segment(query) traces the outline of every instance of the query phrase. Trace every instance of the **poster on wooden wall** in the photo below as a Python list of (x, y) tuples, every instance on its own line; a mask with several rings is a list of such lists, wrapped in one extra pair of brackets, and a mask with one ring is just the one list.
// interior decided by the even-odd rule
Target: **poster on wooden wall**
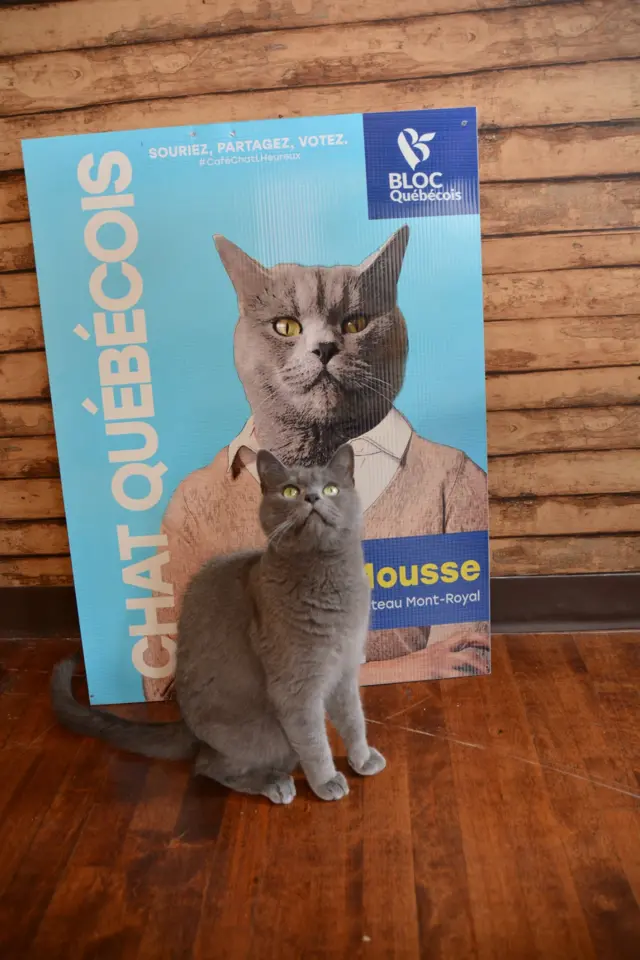
[(262, 444), (290, 463), (324, 463), (343, 440), (354, 446), (356, 484), (364, 506), (365, 572), (371, 584), (371, 622), (362, 679), (365, 684), (488, 673), (490, 656), (486, 430), (476, 115), (473, 107), (192, 126), (28, 140), (23, 147), (62, 481), (90, 696), (95, 704), (171, 697), (181, 600), (190, 577), (213, 555), (262, 545), (256, 453)]

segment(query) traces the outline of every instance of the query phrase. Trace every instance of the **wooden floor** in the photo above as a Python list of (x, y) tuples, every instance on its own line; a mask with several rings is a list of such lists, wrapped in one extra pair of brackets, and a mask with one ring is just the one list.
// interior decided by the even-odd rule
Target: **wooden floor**
[(276, 809), (265, 801), (232, 795), (212, 783), (191, 778), (186, 765), (144, 761), (70, 735), (56, 727), (46, 699), (50, 665), (74, 645), (70, 641), (4, 642), (0, 647), (0, 957), (123, 960), (127, 958), (279, 958), (544, 958), (637, 958), (640, 954), (640, 634), (623, 633), (496, 638), (493, 677), (369, 689), (364, 692), (372, 742), (387, 755), (388, 769), (367, 782), (352, 776), (350, 797), (338, 804), (322, 804), (303, 783), (292, 807)]

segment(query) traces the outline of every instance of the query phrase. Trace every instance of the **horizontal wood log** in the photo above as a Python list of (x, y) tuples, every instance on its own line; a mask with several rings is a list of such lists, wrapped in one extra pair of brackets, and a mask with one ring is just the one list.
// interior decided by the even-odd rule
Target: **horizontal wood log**
[(488, 445), (490, 457), (538, 452), (589, 450), (620, 450), (626, 448), (636, 448), (638, 452), (638, 465), (640, 470), (640, 406), (613, 407), (520, 411), (493, 411), (488, 414)]
[(504, 320), (552, 317), (556, 318), (581, 316), (594, 317), (618, 314), (640, 314), (640, 267), (552, 271), (530, 273), (493, 275), (484, 278), (484, 314), (486, 320)]
[(0, 309), (8, 309), (35, 305), (39, 304), (39, 297), (36, 276), (34, 272), (26, 272), (4, 275), (0, 272)]
[(610, 406), (640, 403), (640, 367), (609, 367), (597, 369), (554, 371), (493, 375), (486, 377), (487, 405), (489, 410), (512, 410), (552, 408)]
[(57, 586), (70, 586), (73, 582), (70, 558), (65, 556), (53, 557), (0, 558), (0, 587)]
[[(480, 176), (481, 183), (508, 181), (549, 180), (556, 178), (608, 176), (640, 173), (640, 120), (611, 125), (576, 125), (546, 128), (542, 127), (483, 131), (479, 134)], [(29, 215), (25, 182), (21, 174), (15, 172), (0, 177), (0, 223), (27, 220)]]
[[(632, 572), (640, 569), (640, 535), (621, 536), (504, 538), (491, 541), (491, 570), (493, 576), (505, 576), (616, 572)], [(71, 560), (66, 557), (28, 557), (0, 559), (0, 586), (59, 585), (72, 585)]]
[(481, 180), (488, 181), (521, 180), (527, 179), (544, 180), (560, 177), (587, 177), (619, 175), (640, 172), (640, 120), (620, 124), (592, 125), (574, 125), (561, 127), (529, 128), (482, 132), (480, 139), (480, 166)]
[(505, 539), (499, 539), (491, 541), (491, 576), (513, 576), (618, 572), (634, 572), (640, 570), (640, 535), (630, 536), (609, 536), (602, 535), (590, 537), (540, 537)]
[(41, 437), (0, 438), (0, 478), (50, 478), (59, 476), (59, 470), (56, 444), (53, 436), (39, 436)]
[(0, 557), (14, 557), (36, 555), (69, 555), (69, 546), (66, 527), (62, 522), (51, 521), (46, 523), (12, 522), (0, 522)]
[(53, 519), (64, 518), (64, 511), (60, 481), (52, 479), (21, 479), (19, 480), (0, 480), (0, 519), (9, 520)]
[(532, 5), (536, 0), (457, 0), (431, 0), (427, 6), (423, 0), (400, 0), (392, 5), (385, 0), (331, 0), (318, 4), (304, 0), (273, 0), (267, 5), (256, 4), (254, 0), (217, 0), (205, 3), (199, 0), (118, 0), (77, 0), (72, 5), (57, 3), (4, 10), (1, 19), (3, 30), (0, 36), (0, 56), (118, 45), (284, 29), (392, 19), (397, 20), (426, 15), (439, 15), (494, 8)]
[(8, 310), (0, 310), (0, 352), (15, 351), (25, 351), (44, 348), (44, 341), (41, 317), (39, 307), (26, 307)]
[(28, 221), (0, 224), (0, 272), (21, 271), (33, 270), (35, 265), (34, 253), (30, 225)]
[(489, 466), (489, 489), (491, 497), (503, 499), (521, 497), (567, 496), (591, 494), (640, 493), (640, 449), (611, 451), (543, 453), (493, 458)]
[(619, 180), (590, 180), (538, 183), (487, 183), (481, 191), (481, 221), (483, 236), (510, 235), (535, 235), (547, 233), (635, 228), (640, 225), (640, 179), (631, 178)]
[(35, 351), (27, 353), (10, 353), (0, 354), (0, 400), (14, 400), (47, 397), (49, 393), (48, 375), (44, 351)]
[(485, 322), (485, 356), (486, 368), (489, 373), (531, 370), (544, 370), (636, 364), (640, 364), (640, 316), (617, 316), (611, 317), (558, 318)]
[[(531, 243), (537, 242), (538, 235), (550, 232), (573, 232), (577, 230), (606, 230), (613, 227), (627, 229), (640, 225), (640, 178), (603, 181), (583, 180), (572, 182), (551, 182), (493, 183), (485, 185), (482, 192), (482, 229), (485, 239), (493, 236), (532, 234)], [(0, 224), (0, 272), (25, 271), (34, 268), (34, 254), (29, 221)], [(507, 284), (500, 273), (491, 279), (491, 289), (496, 291), (496, 296)], [(619, 310), (607, 309), (605, 313), (638, 312), (632, 309)], [(599, 286), (602, 278), (597, 273), (593, 278)], [(635, 279), (633, 274), (619, 274), (620, 279), (625, 276)], [(584, 275), (581, 282), (586, 284), (590, 277)], [(573, 295), (573, 288), (569, 288), (569, 296)], [(557, 279), (553, 282), (557, 285), (561, 282)], [(590, 287), (587, 295), (592, 296)], [(539, 271), (544, 274), (551, 271)]]
[(48, 436), (54, 434), (54, 424), (51, 403), (44, 401), (32, 401), (28, 402), (14, 401), (0, 402), (0, 437)]
[(529, 272), (564, 269), (615, 266), (630, 266), (640, 264), (640, 230), (630, 231), (602, 231), (567, 233), (555, 235), (485, 238), (482, 245), (483, 274), (495, 274)]
[(634, 495), (550, 497), (509, 500), (492, 500), (490, 506), (490, 532), (492, 538), (594, 534), (606, 534), (640, 532), (640, 496)]
[(296, 29), (234, 36), (157, 43), (84, 51), (65, 51), (8, 58), (0, 62), (0, 111), (3, 116), (73, 108), (95, 104), (219, 92), (416, 78), (469, 72), (470, 64), (476, 70), (605, 60), (637, 56), (640, 32), (640, 12), (626, 0), (585, 0), (579, 5), (572, 3), (419, 18), (409, 20)]
[(10, 174), (3, 175), (0, 179), (0, 223), (28, 219), (28, 206), (25, 180), (22, 174), (15, 172)]

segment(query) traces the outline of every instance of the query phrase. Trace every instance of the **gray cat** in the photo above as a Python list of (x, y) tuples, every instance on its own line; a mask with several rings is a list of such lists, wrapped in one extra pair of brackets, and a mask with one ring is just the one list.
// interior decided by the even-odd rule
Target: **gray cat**
[(263, 794), (275, 803), (291, 803), (296, 793), (291, 773), (299, 762), (313, 791), (323, 800), (340, 799), (348, 793), (347, 781), (334, 765), (325, 727), (325, 708), (345, 743), (350, 765), (358, 774), (373, 775), (386, 767), (382, 755), (368, 745), (358, 679), (368, 625), (369, 595), (361, 544), (361, 506), (353, 484), (354, 458), (351, 446), (341, 446), (326, 467), (286, 467), (273, 455), (261, 449), (256, 460), (262, 492), (260, 521), (269, 543), (264, 551), (249, 551), (211, 559), (193, 579), (185, 595), (180, 617), (176, 690), (183, 720), (173, 724), (134, 723), (79, 704), (70, 692), (74, 661), (64, 661), (55, 668), (52, 684), (53, 707), (60, 722), (74, 731), (99, 738), (146, 756), (175, 759), (195, 757), (195, 770), (232, 789), (251, 794)]

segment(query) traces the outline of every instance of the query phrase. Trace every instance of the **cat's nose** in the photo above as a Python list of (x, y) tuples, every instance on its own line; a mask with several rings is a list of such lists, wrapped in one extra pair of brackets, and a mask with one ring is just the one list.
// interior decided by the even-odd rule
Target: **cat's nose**
[(312, 352), (312, 353), (318, 357), (325, 366), (328, 364), (331, 359), (338, 351), (337, 345), (333, 342), (320, 342)]
[(312, 492), (307, 492), (305, 496), (305, 501), (313, 505), (320, 499), (319, 494)]

